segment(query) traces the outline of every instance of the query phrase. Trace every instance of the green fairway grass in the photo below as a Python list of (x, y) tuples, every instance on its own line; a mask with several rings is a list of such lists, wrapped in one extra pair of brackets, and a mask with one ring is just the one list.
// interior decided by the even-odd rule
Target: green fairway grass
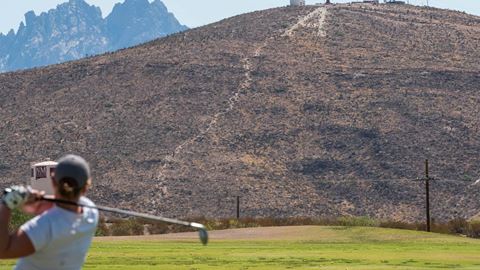
[[(307, 227), (283, 227), (213, 232), (211, 236), (212, 240), (208, 246), (203, 246), (195, 239), (195, 235), (189, 234), (185, 237), (156, 238), (156, 236), (135, 238), (104, 238), (95, 240), (89, 253), (84, 269), (113, 269), (117, 270), (130, 269), (258, 269), (394, 269), (480, 269), (480, 241), (461, 237), (402, 230), (356, 227)], [(3, 261), (1, 266), (13, 266), (13, 261)]]

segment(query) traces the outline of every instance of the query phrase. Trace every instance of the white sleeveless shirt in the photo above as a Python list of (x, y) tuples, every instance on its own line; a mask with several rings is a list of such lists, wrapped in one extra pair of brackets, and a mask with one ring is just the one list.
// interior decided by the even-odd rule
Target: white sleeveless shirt
[[(99, 217), (98, 210), (84, 207), (82, 213), (78, 214), (55, 206), (24, 224), (20, 229), (27, 234), (35, 249), (35, 253), (31, 255), (18, 260), (15, 270), (78, 270), (82, 268), (89, 248), (97, 226)], [(85, 197), (81, 197), (79, 203), (87, 205), (94, 206), (93, 202)]]

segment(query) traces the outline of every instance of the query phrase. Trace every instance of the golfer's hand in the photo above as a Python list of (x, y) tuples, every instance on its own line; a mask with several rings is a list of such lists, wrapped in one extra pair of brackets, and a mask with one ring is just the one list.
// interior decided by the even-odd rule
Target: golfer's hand
[(10, 209), (13, 210), (18, 208), (24, 205), (27, 201), (31, 200), (31, 191), (32, 191), (30, 187), (18, 186), (12, 186), (4, 190), (4, 194), (2, 198), (2, 202)]

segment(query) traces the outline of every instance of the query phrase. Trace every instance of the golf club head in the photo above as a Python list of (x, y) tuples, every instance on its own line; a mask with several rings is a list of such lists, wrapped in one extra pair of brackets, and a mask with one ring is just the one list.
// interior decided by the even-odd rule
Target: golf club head
[(207, 245), (208, 241), (208, 233), (205, 229), (201, 229), (200, 228), (199, 233), (200, 240), (203, 245)]
[(192, 222), (191, 224), (190, 222), (190, 226), (199, 230), (199, 235), (201, 242), (203, 245), (207, 245), (208, 241), (208, 233), (204, 225), (197, 223)]

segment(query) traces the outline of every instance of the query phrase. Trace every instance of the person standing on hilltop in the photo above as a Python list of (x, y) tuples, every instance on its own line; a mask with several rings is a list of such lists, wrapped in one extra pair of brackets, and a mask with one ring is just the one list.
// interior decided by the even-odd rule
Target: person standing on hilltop
[[(82, 268), (89, 248), (98, 223), (99, 215), (98, 210), (74, 205), (58, 203), (54, 204), (40, 200), (44, 193), (20, 186), (14, 186), (5, 190), (0, 207), (0, 259), (20, 258), (14, 270), (78, 270)], [(56, 199), (83, 204), (83, 205), (94, 206), (93, 202), (84, 196), (91, 184), (90, 169), (86, 161), (81, 157), (74, 155), (67, 155), (58, 160), (58, 164), (52, 177), (52, 182)], [(20, 209), (27, 213), (37, 215), (24, 224), (13, 234), (9, 234), (8, 227), (13, 209)]]

